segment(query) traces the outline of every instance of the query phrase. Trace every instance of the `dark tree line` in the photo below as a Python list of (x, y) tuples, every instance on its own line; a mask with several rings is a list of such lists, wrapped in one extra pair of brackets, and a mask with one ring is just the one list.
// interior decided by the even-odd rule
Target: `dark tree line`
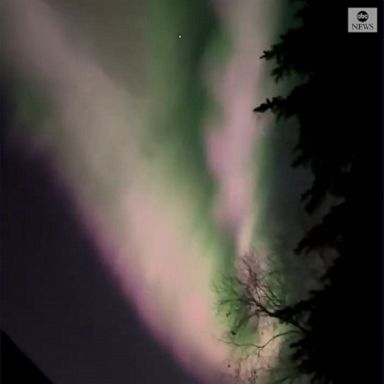
[(259, 113), (272, 112), (280, 120), (296, 119), (300, 137), (294, 150), (292, 166), (309, 168), (315, 177), (302, 196), (303, 206), (309, 215), (329, 206), (320, 223), (308, 230), (296, 248), (297, 257), (312, 257), (313, 253), (329, 250), (337, 254), (337, 258), (322, 277), (323, 288), (312, 292), (307, 300), (288, 306), (277, 305), (272, 312), (262, 306), (265, 299), (256, 298), (256, 305), (263, 314), (277, 318), (282, 323), (288, 323), (300, 332), (290, 344), (290, 360), (298, 377), (306, 374), (315, 384), (338, 383), (381, 383), (382, 301), (382, 242), (382, 188), (381, 183), (382, 171), (381, 76), (382, 60), (379, 53), (381, 41), (379, 34), (347, 34), (347, 8), (363, 4), (344, 0), (298, 0), (297, 25), (283, 34), (278, 42), (265, 52), (262, 58), (274, 63), (273, 76), (277, 82), (293, 75), (299, 80), (287, 96), (277, 96), (267, 100), (254, 110)]

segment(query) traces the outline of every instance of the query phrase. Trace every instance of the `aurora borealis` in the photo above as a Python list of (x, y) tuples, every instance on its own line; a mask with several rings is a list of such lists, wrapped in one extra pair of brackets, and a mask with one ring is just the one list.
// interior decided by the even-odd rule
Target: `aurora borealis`
[[(268, 70), (259, 57), (275, 38), (275, 24), (279, 17), (278, 0), (149, 0), (143, 1), (117, 0), (103, 1), (81, 0), (6, 0), (3, 5), (6, 67), (13, 81), (12, 86), (16, 109), (9, 141), (33, 157), (42, 154), (48, 159), (57, 183), (72, 203), (72, 207), (98, 252), (93, 256), (100, 259), (120, 288), (126, 301), (134, 306), (138, 315), (158, 343), (174, 357), (178, 364), (200, 382), (215, 383), (227, 375), (234, 357), (232, 347), (220, 341), (227, 326), (226, 318), (216, 312), (217, 292), (211, 287), (224, 275), (233, 271), (240, 256), (256, 247), (260, 263), (265, 262), (269, 252), (293, 244), (301, 227), (290, 229), (296, 237), (286, 240), (280, 227), (273, 222), (278, 213), (268, 214), (268, 194), (276, 185), (269, 177), (268, 158), (273, 139), (270, 134), (271, 122), (266, 116), (256, 116), (252, 111), (275, 86), (267, 78)], [(266, 364), (275, 364), (279, 346), (273, 348)], [(292, 207), (292, 198), (287, 193), (279, 207)], [(279, 239), (278, 244), (271, 240), (276, 235)], [(291, 140), (282, 145), (289, 149)], [(269, 331), (266, 324), (265, 338)]]

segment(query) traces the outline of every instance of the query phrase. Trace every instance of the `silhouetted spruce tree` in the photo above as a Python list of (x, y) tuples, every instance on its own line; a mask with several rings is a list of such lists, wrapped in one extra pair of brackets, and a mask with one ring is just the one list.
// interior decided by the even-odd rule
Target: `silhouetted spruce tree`
[(310, 375), (313, 383), (380, 383), (381, 379), (381, 299), (381, 201), (382, 188), (380, 183), (382, 167), (381, 154), (382, 144), (380, 102), (381, 72), (380, 39), (378, 35), (347, 34), (347, 8), (353, 6), (353, 1), (307, 0), (298, 2), (301, 8), (297, 13), (298, 26), (290, 29), (261, 58), (276, 63), (272, 74), (277, 82), (295, 74), (300, 80), (287, 96), (278, 96), (267, 100), (256, 108), (256, 112), (264, 113), (270, 111), (283, 120), (295, 118), (299, 129), (299, 138), (294, 152), (293, 167), (308, 167), (315, 177), (301, 197), (308, 215), (314, 213), (327, 201), (332, 205), (319, 224), (309, 230), (297, 246), (298, 257), (310, 257), (311, 252), (319, 252), (325, 249), (333, 250), (339, 256), (323, 277), (324, 289), (312, 292), (306, 306), (299, 303), (290, 307), (289, 318), (301, 317), (303, 331), (298, 339), (290, 345), (292, 351), (291, 360), (298, 374)]

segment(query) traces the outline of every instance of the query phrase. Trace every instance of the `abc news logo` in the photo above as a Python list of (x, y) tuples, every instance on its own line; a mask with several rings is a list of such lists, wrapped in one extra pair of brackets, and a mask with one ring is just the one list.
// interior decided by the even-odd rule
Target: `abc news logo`
[[(363, 22), (363, 23), (367, 21), (369, 18), (369, 17), (368, 13), (364, 11), (360, 11), (360, 13), (359, 11), (356, 17), (358, 21)], [(364, 25), (366, 24), (362, 24)]]
[(355, 33), (371, 33), (377, 32), (377, 8), (348, 8), (348, 32)]

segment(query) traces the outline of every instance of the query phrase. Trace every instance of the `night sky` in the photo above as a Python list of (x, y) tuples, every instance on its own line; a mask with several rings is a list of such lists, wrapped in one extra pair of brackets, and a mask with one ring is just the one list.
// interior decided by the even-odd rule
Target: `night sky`
[(195, 379), (184, 373), (167, 352), (156, 343), (131, 306), (124, 299), (110, 275), (95, 256), (97, 252), (75, 216), (67, 200), (54, 184), (54, 177), (44, 158), (30, 158), (16, 149), (7, 148), (2, 151), (2, 236), (2, 283), (1, 287), (2, 327), (49, 378), (55, 383), (151, 383), (160, 381), (170, 383), (195, 383)]
[[(308, 179), (306, 172), (293, 173), (288, 162), (295, 135), (275, 137), (271, 118), (256, 116), (252, 109), (266, 97), (276, 93), (276, 86), (268, 79), (269, 69), (259, 58), (276, 36), (281, 13), (278, 0), (192, 0), (101, 1), (85, 0), (5, 0), (4, 77), (8, 78), (3, 90), (10, 102), (4, 108), (2, 156), (2, 328), (55, 384), (184, 383), (222, 383), (236, 358), (233, 348), (220, 340), (230, 321), (217, 311), (217, 293), (213, 287), (226, 273), (232, 273), (243, 254), (256, 247), (258, 262), (265, 265), (270, 252), (284, 254), (286, 274), (307, 277), (303, 285), (311, 281), (312, 266), (297, 266), (290, 260), (293, 245), (310, 222), (296, 213), (300, 202), (297, 192)], [(276, 343), (262, 363), (275, 365), (280, 348)], [(266, 324), (260, 340), (271, 336), (272, 328)], [(292, 284), (292, 295), (303, 289)]]

